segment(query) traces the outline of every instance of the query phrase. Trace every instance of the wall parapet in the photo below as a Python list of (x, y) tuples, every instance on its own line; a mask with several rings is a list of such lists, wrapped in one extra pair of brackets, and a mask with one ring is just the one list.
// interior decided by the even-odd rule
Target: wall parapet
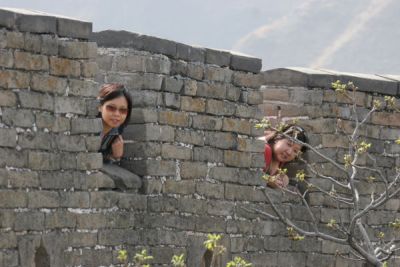
[(263, 80), (265, 85), (279, 85), (323, 88), (329, 88), (331, 83), (337, 80), (340, 80), (345, 83), (351, 81), (359, 87), (359, 91), (389, 95), (398, 96), (400, 95), (400, 75), (379, 75), (365, 74), (341, 72), (332, 70), (320, 69), (314, 69), (298, 67), (289, 67), (287, 68), (281, 68), (273, 69), (262, 72)]
[(82, 39), (88, 39), (89, 35), (92, 31), (92, 23), (78, 20), (63, 16), (55, 15), (37, 11), (13, 8), (0, 8), (0, 27), (4, 27), (13, 30), (24, 32), (56, 34), (61, 37), (66, 37)]
[(243, 71), (248, 72), (259, 73), (262, 65), (261, 59), (245, 55), (230, 51), (217, 50), (213, 49), (193, 46), (188, 45), (161, 38), (124, 31), (120, 31), (106, 30), (108, 31), (95, 32), (90, 35), (90, 40), (97, 42), (98, 45), (102, 47), (125, 48), (131, 48), (165, 55), (174, 59), (178, 59), (190, 62), (196, 62), (208, 64), (213, 64), (222, 67), (228, 67), (233, 70)]

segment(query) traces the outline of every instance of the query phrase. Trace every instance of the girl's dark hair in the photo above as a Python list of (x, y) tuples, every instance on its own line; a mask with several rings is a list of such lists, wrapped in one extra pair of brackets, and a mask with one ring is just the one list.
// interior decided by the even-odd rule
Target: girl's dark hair
[[(129, 122), (130, 120), (132, 109), (132, 101), (131, 96), (123, 84), (115, 83), (106, 83), (108, 84), (103, 84), (100, 89), (98, 96), (98, 100), (100, 101), (100, 105), (102, 105), (106, 102), (122, 96), (127, 100), (128, 108), (128, 110), (126, 118), (122, 125), (121, 124), (120, 129), (121, 133), (124, 127), (125, 128)], [(99, 111), (98, 117), (101, 117), (101, 113)]]
[[(284, 136), (287, 135), (304, 143), (308, 143), (308, 139), (305, 131), (302, 127), (294, 125), (288, 125), (283, 128), (281, 132), (276, 132), (274, 136), (270, 139), (268, 140), (268, 144), (272, 145), (277, 141), (286, 138), (288, 138)], [(302, 147), (301, 145), (301, 152), (305, 152), (307, 149), (307, 147), (303, 145)]]

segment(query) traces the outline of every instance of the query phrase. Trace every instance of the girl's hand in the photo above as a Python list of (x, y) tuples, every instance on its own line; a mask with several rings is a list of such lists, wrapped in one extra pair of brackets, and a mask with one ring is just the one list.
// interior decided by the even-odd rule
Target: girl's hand
[(274, 180), (269, 181), (267, 184), (268, 186), (275, 189), (280, 187), (281, 188), (286, 188), (289, 182), (289, 179), (287, 175), (283, 174), (280, 174), (276, 175)]
[(112, 157), (115, 159), (120, 159), (123, 155), (124, 143), (123, 139), (121, 135), (120, 135), (113, 141), (112, 146)]

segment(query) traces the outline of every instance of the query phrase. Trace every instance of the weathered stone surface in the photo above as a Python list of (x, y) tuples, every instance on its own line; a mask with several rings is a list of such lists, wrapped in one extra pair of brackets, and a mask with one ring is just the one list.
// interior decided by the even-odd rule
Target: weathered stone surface
[(217, 65), (223, 67), (229, 66), (231, 57), (231, 55), (230, 53), (225, 51), (217, 50), (206, 48), (205, 51), (205, 63), (208, 64), (212, 64)]
[(239, 54), (233, 53), (232, 54), (230, 61), (230, 67), (231, 69), (243, 71), (257, 73), (261, 70), (262, 64), (261, 59)]

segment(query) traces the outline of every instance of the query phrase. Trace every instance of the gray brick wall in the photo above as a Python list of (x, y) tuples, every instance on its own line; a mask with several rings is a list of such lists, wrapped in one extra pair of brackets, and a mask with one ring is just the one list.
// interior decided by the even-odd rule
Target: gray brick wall
[[(227, 251), (224, 262), (237, 255), (247, 259), (257, 266), (316, 266), (322, 261), (331, 266), (355, 266), (350, 262), (334, 255), (337, 247), (329, 242), (311, 239), (298, 243), (288, 240), (286, 228), (278, 222), (259, 217), (248, 210), (255, 208), (272, 211), (263, 194), (266, 186), (261, 179), (263, 163), (263, 143), (255, 139), (263, 133), (253, 127), (264, 115), (276, 116), (279, 108), (282, 117), (301, 117), (301, 123), (310, 134), (312, 144), (340, 160), (343, 155), (344, 140), (335, 137), (335, 118), (340, 116), (345, 130), (350, 130), (348, 101), (335, 96), (327, 87), (338, 78), (361, 83), (357, 101), (361, 113), (372, 106), (372, 100), (382, 98), (382, 93), (399, 97), (399, 79), (396, 75), (376, 76), (359, 75), (302, 69), (278, 69), (260, 73), (262, 60), (229, 52), (191, 46), (140, 34), (112, 31), (92, 33), (91, 23), (23, 10), (0, 9), (0, 266), (33, 266), (38, 248), (48, 251), (50, 266), (114, 266), (118, 264), (117, 252), (122, 246), (132, 255), (144, 247), (154, 256), (153, 266), (169, 266), (173, 254), (186, 253), (189, 266), (198, 266), (204, 253), (202, 244), (208, 233), (222, 233)], [(120, 82), (125, 84), (132, 94), (134, 106), (131, 120), (124, 134), (126, 154), (121, 166), (134, 173), (102, 166), (102, 156), (97, 152), (101, 122), (96, 116), (96, 97), (99, 83)], [(385, 159), (377, 162), (388, 173), (394, 165), (399, 166), (399, 149), (391, 144), (398, 138), (399, 116), (383, 110), (373, 116), (362, 132), (378, 148), (373, 151), (376, 155), (385, 154)], [(288, 195), (267, 188), (287, 216), (305, 225), (309, 220), (303, 206)], [(310, 194), (310, 201), (322, 225), (338, 211), (321, 194)], [(398, 199), (386, 203), (378, 213), (367, 216), (367, 223), (376, 226), (398, 216)], [(307, 157), (324, 164), (323, 172), (334, 175), (335, 171), (312, 154)], [(366, 198), (373, 188), (364, 181), (362, 196)], [(342, 209), (339, 213), (346, 219), (349, 211)]]

